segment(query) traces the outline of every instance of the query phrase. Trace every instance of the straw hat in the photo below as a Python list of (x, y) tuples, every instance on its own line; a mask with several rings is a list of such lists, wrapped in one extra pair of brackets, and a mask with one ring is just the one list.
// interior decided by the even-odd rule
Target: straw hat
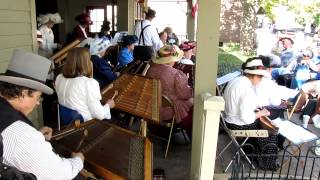
[(244, 69), (244, 73), (250, 74), (259, 75), (269, 78), (270, 76), (270, 72), (269, 74), (266, 70), (266, 66), (265, 68), (264, 66), (261, 59), (256, 58), (250, 61), (246, 62)]
[(9, 83), (29, 88), (40, 91), (46, 94), (52, 94), (53, 90), (49, 87), (45, 85), (45, 82), (51, 65), (51, 61), (41, 56), (31, 53), (20, 50), (14, 50), (13, 55), (9, 64), (6, 72), (0, 75), (0, 81)]
[(157, 53), (155, 58), (153, 60), (154, 63), (159, 64), (164, 64), (168, 63), (175, 62), (179, 61), (183, 56), (183, 51), (180, 50), (178, 46), (174, 45), (164, 45), (163, 47), (159, 49)]

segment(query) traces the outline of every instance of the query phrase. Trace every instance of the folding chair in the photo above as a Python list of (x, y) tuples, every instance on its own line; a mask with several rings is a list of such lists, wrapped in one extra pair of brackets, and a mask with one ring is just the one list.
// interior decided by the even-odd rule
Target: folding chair
[[(181, 128), (181, 124), (177, 124), (175, 120), (175, 113), (173, 117), (173, 118), (169, 120), (157, 122), (153, 121), (148, 121), (148, 124), (151, 124), (150, 123), (155, 126), (156, 129), (158, 126), (168, 128), (170, 128), (168, 137), (166, 138), (153, 134), (152, 135), (156, 136), (156, 137), (161, 139), (167, 141), (167, 143), (165, 153), (165, 158), (167, 157), (171, 141), (174, 131), (175, 127), (177, 131), (182, 133), (182, 134), (186, 143), (187, 141), (188, 143), (186, 135), (182, 127)], [(164, 95), (162, 95), (162, 107), (172, 107), (174, 110), (173, 106), (173, 102), (171, 100), (171, 99)]]
[(300, 100), (303, 95), (301, 92), (297, 98), (295, 103), (291, 109), (291, 112), (289, 108), (288, 107), (286, 113), (287, 111), (287, 119), (290, 120), (293, 114), (296, 109), (297, 105), (299, 104)]
[(235, 71), (231, 73), (229, 73), (216, 79), (216, 83), (217, 93), (220, 97), (221, 96), (223, 95), (223, 90), (227, 83), (237, 77), (241, 75), (241, 71)]
[[(228, 135), (230, 139), (230, 141), (222, 150), (215, 159), (219, 158), (223, 160), (222, 154), (229, 148), (231, 144), (234, 144), (236, 146), (236, 150), (231, 160), (228, 164), (226, 168), (225, 167), (224, 172), (228, 172), (227, 171), (231, 165), (235, 160), (235, 158), (238, 152), (239, 152), (242, 157), (244, 157), (247, 162), (251, 165), (252, 169), (255, 169), (255, 167), (247, 155), (242, 148), (250, 137), (268, 137), (269, 135), (267, 130), (232, 130), (227, 127), (225, 120), (225, 116), (223, 112), (222, 112), (220, 116), (220, 123), (221, 125)], [(241, 142), (239, 142), (239, 138), (242, 138), (240, 139), (246, 138)]]

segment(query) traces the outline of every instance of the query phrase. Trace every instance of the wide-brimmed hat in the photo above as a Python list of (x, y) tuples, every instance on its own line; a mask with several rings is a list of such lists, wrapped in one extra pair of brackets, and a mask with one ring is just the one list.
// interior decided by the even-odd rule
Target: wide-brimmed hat
[(259, 58), (255, 58), (251, 60), (246, 62), (245, 65), (244, 70), (243, 68), (244, 72), (244, 73), (256, 75), (260, 75), (268, 78), (270, 77), (270, 72), (269, 74), (266, 70), (266, 68), (263, 64), (261, 59)]
[(40, 14), (38, 18), (37, 16), (37, 20), (41, 26), (42, 25), (45, 24), (50, 21), (54, 23), (54, 24), (58, 24), (63, 22), (63, 20), (60, 15), (59, 13), (51, 14), (52, 13), (48, 13), (44, 15)]
[(93, 23), (91, 20), (90, 15), (86, 13), (83, 13), (75, 17), (76, 22), (77, 21), (82, 25), (92, 25)]
[(284, 40), (288, 40), (292, 43), (290, 44), (294, 44), (294, 41), (289, 37), (283, 37), (278, 40), (282, 42)]
[(90, 51), (90, 55), (97, 55), (104, 51), (111, 45), (109, 39), (105, 38), (97, 38), (95, 39), (90, 42), (90, 46), (89, 51)]
[(125, 46), (133, 44), (137, 42), (138, 40), (137, 36), (135, 35), (125, 35), (127, 36), (123, 36), (122, 41), (123, 45)]
[(51, 65), (51, 61), (41, 56), (31, 53), (20, 50), (14, 50), (13, 55), (9, 64), (6, 72), (0, 75), (0, 81), (1, 81), (29, 88), (40, 91), (46, 94), (52, 94), (53, 90), (49, 87), (45, 85), (45, 82)]
[(164, 64), (172, 62), (176, 62), (180, 60), (183, 56), (183, 51), (180, 50), (178, 46), (174, 45), (165, 45), (157, 51), (156, 56), (153, 60), (154, 63), (159, 64)]

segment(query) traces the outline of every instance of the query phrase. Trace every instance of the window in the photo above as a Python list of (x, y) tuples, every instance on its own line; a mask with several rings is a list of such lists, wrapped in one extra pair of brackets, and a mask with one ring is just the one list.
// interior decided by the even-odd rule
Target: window
[(101, 26), (103, 23), (105, 16), (105, 12), (103, 8), (92, 8), (94, 9), (89, 9), (90, 16), (91, 20), (93, 23), (91, 26), (90, 24), (89, 31), (93, 33), (100, 32), (101, 28)]
[(106, 6), (107, 12), (107, 19), (110, 23), (110, 24), (111, 31), (117, 31), (117, 5), (111, 4), (113, 5), (108, 5)]

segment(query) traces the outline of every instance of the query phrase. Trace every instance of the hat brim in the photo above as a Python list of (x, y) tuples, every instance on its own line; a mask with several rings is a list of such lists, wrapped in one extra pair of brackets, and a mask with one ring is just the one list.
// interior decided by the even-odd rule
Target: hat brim
[(245, 68), (244, 73), (256, 75), (260, 75), (266, 77), (266, 78), (270, 78), (271, 77), (270, 73), (266, 72), (268, 71), (262, 70), (254, 70), (246, 69)]
[(180, 60), (181, 60), (181, 59), (183, 56), (183, 52), (181, 49), (178, 53), (178, 56), (174, 56), (162, 57), (155, 57), (152, 61), (157, 64), (164, 64), (172, 62), (176, 62)]
[(25, 87), (40, 91), (44, 93), (49, 95), (53, 94), (53, 89), (52, 89), (44, 84), (37, 81), (32, 80), (24, 78), (10, 76), (0, 75), (0, 81), (9, 83)]

